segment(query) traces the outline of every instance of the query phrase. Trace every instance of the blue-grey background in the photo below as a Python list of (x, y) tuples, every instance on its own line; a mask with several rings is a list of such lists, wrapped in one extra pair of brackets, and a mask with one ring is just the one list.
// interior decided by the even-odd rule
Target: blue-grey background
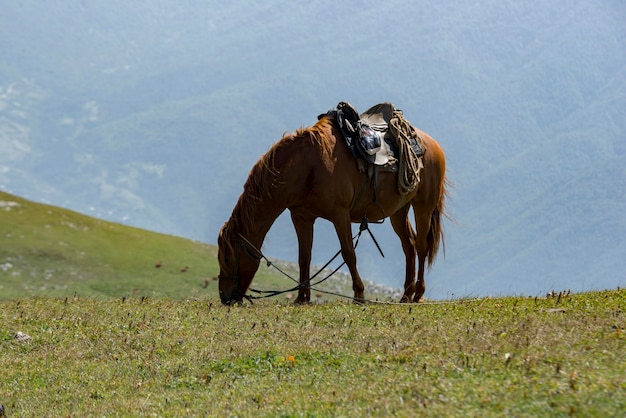
[[(446, 150), (452, 187), (448, 210), (456, 222), (446, 222), (446, 254), (441, 254), (427, 278), (427, 297), (524, 294), (537, 295), (554, 289), (575, 291), (624, 286), (626, 271), (626, 4), (620, 0), (554, 1), (481, 0), (477, 1), (285, 1), (105, 0), (45, 2), (26, 0), (2, 2), (0, 31), (0, 189), (111, 220), (212, 243), (236, 201), (251, 166), (284, 132), (315, 123), (317, 115), (345, 99), (361, 110), (382, 101), (394, 102), (411, 122), (436, 138)], [(371, 227), (387, 256), (383, 260), (366, 237), (358, 247), (359, 265), (364, 277), (397, 288), (403, 284), (404, 258), (389, 222)], [(287, 216), (280, 217), (268, 236), (263, 250), (270, 256), (296, 261), (295, 234)], [(317, 221), (314, 260), (321, 265), (337, 250), (338, 243), (328, 222)]]

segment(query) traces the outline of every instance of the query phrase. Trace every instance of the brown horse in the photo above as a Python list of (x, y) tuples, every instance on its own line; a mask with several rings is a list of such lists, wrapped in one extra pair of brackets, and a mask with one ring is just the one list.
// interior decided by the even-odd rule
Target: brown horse
[[(351, 222), (360, 222), (367, 216), (368, 221), (377, 221), (389, 216), (395, 233), (399, 236), (406, 259), (406, 274), (402, 301), (420, 301), (425, 291), (424, 274), (426, 260), (431, 267), (443, 238), (442, 219), (446, 193), (445, 159), (443, 151), (437, 142), (427, 134), (415, 129), (425, 146), (424, 165), (419, 184), (411, 193), (399, 194), (397, 184), (398, 174), (394, 172), (379, 172), (375, 190), (364, 173), (360, 171), (336, 124), (328, 116), (324, 116), (313, 126), (285, 135), (253, 166), (230, 218), (222, 227), (218, 235), (219, 289), (221, 301), (225, 304), (242, 301), (259, 266), (261, 255), (258, 250), (274, 221), (285, 209), (289, 209), (297, 235), (299, 250), (299, 279), (301, 284), (296, 303), (310, 302), (309, 280), (314, 221), (319, 217), (329, 220), (333, 224), (340, 242), (342, 256), (351, 273), (355, 301), (364, 301), (364, 285), (357, 269), (351, 226)], [(409, 210), (412, 206), (417, 232), (413, 230), (409, 218)], [(416, 252), (419, 263), (416, 280), (415, 268)], [(375, 191), (377, 199), (373, 205)]]

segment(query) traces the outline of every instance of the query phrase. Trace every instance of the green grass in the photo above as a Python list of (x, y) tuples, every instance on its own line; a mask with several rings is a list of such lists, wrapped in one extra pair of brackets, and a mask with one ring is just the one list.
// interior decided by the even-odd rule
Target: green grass
[[(145, 296), (174, 299), (203, 298), (218, 297), (217, 282), (211, 279), (219, 273), (216, 246), (108, 222), (56, 207), (32, 202), (0, 191), (0, 300), (36, 296), (59, 297), (102, 297)], [(253, 288), (271, 290), (292, 288), (294, 284), (275, 269), (267, 266), (263, 261), (252, 284)], [(351, 284), (345, 276), (332, 278), (319, 289), (334, 290), (352, 296)], [(297, 277), (297, 266), (281, 263), (281, 268), (293, 277)], [(383, 299), (389, 297), (371, 287), (367, 297)], [(158, 261), (163, 265), (159, 268), (154, 267)], [(182, 267), (189, 267), (185, 273), (181, 272)]]
[[(0, 401), (9, 416), (466, 416), (623, 416), (626, 411), (626, 352), (624, 333), (625, 293), (621, 289), (540, 299), (515, 297), (495, 299), (459, 300), (417, 305), (355, 304), (339, 301), (295, 307), (278, 298), (227, 308), (218, 303), (216, 282), (203, 289), (204, 280), (218, 273), (214, 246), (111, 223), (0, 193)], [(275, 271), (263, 266), (253, 283), (255, 287), (272, 288), (291, 286)], [(31, 337), (23, 341), (16, 337), (18, 331)]]
[[(0, 302), (0, 399), (10, 416), (458, 416), (622, 416), (626, 410), (626, 352), (624, 332), (625, 292), (620, 289), (544, 299), (522, 298), (483, 299), (419, 305), (357, 305), (341, 302), (296, 307), (276, 300), (228, 308), (222, 306), (214, 299), (182, 301), (148, 298), (104, 299), (78, 298), (27, 298)], [(17, 331), (31, 336), (24, 342), (15, 338)]]
[[(6, 203), (0, 210), (0, 268), (0, 297), (5, 299), (18, 297), (44, 295), (53, 296), (70, 296), (76, 293), (83, 295), (115, 297), (136, 294), (176, 298), (216, 295), (216, 284), (210, 283), (208, 288), (204, 289), (204, 278), (210, 278), (218, 273), (215, 247), (177, 237), (160, 234), (104, 221), (59, 208), (35, 203), (0, 192), (0, 201), (14, 203), (10, 208)], [(163, 263), (161, 268), (154, 267), (159, 260)], [(183, 266), (189, 267), (186, 273), (180, 272)]]

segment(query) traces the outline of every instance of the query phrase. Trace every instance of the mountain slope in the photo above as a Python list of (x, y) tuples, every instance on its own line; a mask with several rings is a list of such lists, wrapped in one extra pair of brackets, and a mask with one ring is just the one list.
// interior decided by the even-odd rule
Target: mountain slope
[(2, 298), (7, 298), (36, 295), (47, 295), (70, 296), (76, 293), (82, 296), (110, 296), (117, 297), (133, 295), (177, 298), (200, 297), (217, 298), (217, 282), (210, 281), (205, 289), (205, 278), (210, 278), (218, 272), (215, 247), (177, 237), (160, 234), (104, 221), (52, 206), (37, 204), (0, 191), (0, 282)]

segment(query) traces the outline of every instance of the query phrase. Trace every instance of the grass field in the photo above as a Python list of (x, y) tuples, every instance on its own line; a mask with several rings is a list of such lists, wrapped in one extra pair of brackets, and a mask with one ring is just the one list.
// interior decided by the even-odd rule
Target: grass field
[(414, 305), (357, 305), (343, 301), (295, 307), (276, 300), (225, 308), (214, 299), (182, 301), (150, 298), (25, 298), (0, 301), (0, 400), (9, 416), (594, 416), (623, 416), (626, 411), (626, 352), (624, 330), (626, 295), (621, 289), (548, 298), (501, 298)]
[[(626, 412), (626, 353), (624, 330), (626, 295), (622, 289), (542, 298), (508, 298), (446, 301), (416, 305), (377, 304), (357, 305), (324, 297), (321, 302), (305, 306), (290, 306), (283, 297), (232, 307), (222, 307), (217, 298), (217, 283), (209, 279), (218, 272), (214, 246), (98, 220), (59, 208), (38, 204), (0, 192), (0, 402), (8, 416), (495, 416), (624, 416)], [(276, 271), (262, 264), (253, 286), (274, 289), (293, 285)], [(349, 282), (328, 280), (349, 295)], [(369, 298), (383, 297), (367, 289)]]

